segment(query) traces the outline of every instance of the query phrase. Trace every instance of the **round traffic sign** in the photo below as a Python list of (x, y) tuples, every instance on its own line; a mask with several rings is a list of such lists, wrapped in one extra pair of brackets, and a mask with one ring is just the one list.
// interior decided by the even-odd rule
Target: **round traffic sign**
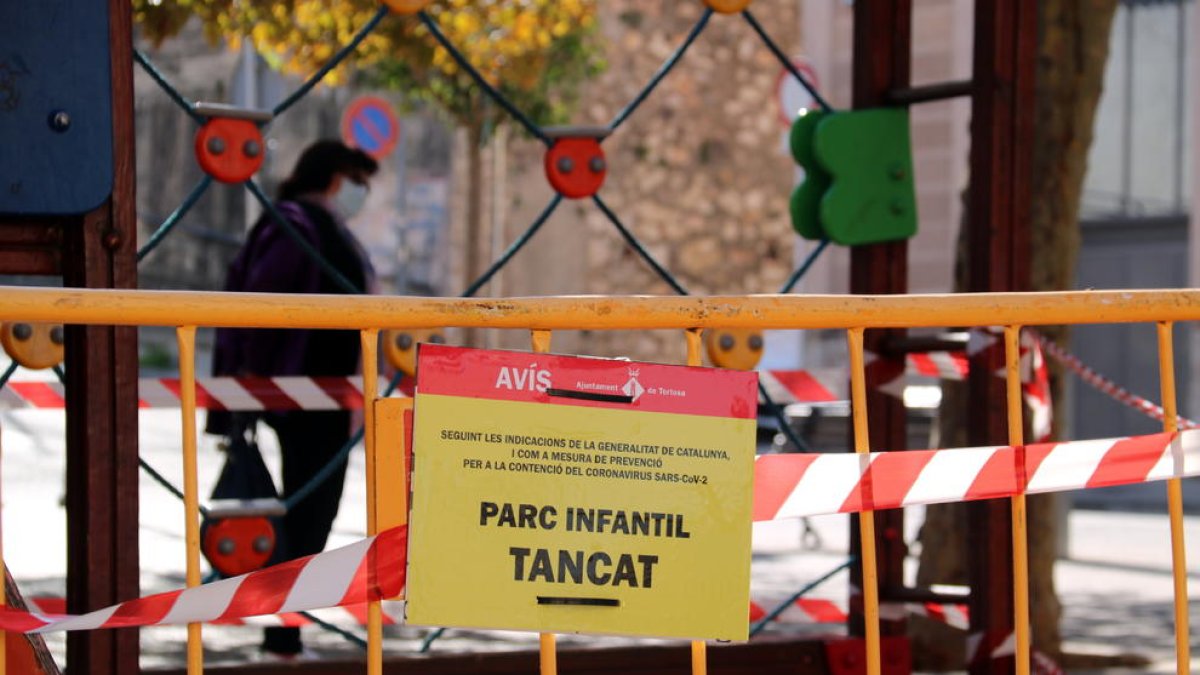
[[(800, 110), (811, 108), (814, 104), (813, 97), (787, 68), (781, 67), (776, 86), (779, 117), (786, 126), (790, 126), (799, 114)], [(819, 88), (816, 72), (808, 61), (802, 57), (796, 57), (791, 61), (795, 67), (814, 88)]]
[(375, 96), (363, 96), (352, 101), (343, 114), (341, 128), (343, 141), (348, 145), (362, 150), (377, 159), (385, 157), (395, 149), (400, 137), (400, 124), (391, 103), (385, 99)]

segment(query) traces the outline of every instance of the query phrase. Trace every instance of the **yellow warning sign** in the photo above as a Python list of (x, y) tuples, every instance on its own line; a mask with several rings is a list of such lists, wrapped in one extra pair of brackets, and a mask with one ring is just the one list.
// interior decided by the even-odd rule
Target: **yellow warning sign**
[(748, 624), (752, 481), (757, 383), (753, 373), (423, 345), (420, 352), (414, 426), (414, 461), (406, 617), (411, 624), (732, 640), (747, 639)]

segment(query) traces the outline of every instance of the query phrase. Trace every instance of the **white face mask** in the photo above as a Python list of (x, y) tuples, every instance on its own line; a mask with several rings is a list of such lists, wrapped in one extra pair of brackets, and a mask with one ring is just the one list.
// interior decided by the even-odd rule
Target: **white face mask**
[(347, 178), (343, 177), (340, 188), (333, 198), (333, 204), (338, 213), (345, 219), (351, 219), (360, 212), (366, 201), (369, 191), (366, 186), (355, 182)]

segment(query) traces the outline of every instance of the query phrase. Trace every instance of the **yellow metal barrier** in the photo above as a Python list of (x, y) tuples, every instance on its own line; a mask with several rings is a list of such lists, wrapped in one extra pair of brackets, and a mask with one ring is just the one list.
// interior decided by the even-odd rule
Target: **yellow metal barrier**
[[(1167, 486), (1171, 536), (1177, 673), (1183, 675), (1190, 672), (1190, 640), (1185, 548), (1183, 528), (1183, 506), (1182, 487), (1180, 479), (1171, 479)], [(1169, 321), (1160, 321), (1157, 326), (1161, 393), (1164, 416), (1164, 432), (1177, 432), (1177, 413), (1174, 374), (1174, 358), (1172, 334), (1173, 323)]]
[[(557, 675), (556, 640), (556, 636), (551, 633), (543, 633), (539, 635), (540, 671), (543, 675)], [(531, 334), (531, 349), (537, 353), (548, 353), (551, 347), (552, 333), (547, 330), (533, 330)]]
[[(378, 330), (456, 327), (530, 329), (534, 351), (548, 352), (553, 329), (676, 329), (686, 331), (689, 365), (700, 363), (700, 330), (708, 328), (801, 329), (846, 329), (850, 356), (855, 451), (869, 452), (863, 330), (880, 328), (1004, 326), (1009, 443), (1023, 445), (1018, 339), (1021, 326), (1076, 324), (1154, 322), (1158, 325), (1160, 374), (1166, 431), (1176, 431), (1176, 409), (1171, 330), (1175, 322), (1200, 320), (1200, 291), (1184, 290), (894, 296), (567, 297), (516, 299), (449, 299), (87, 290), (0, 287), (0, 319), (81, 324), (176, 326), (178, 330), (182, 403), (188, 586), (199, 584), (199, 519), (196, 478), (194, 337), (197, 326), (355, 329), (361, 331), (363, 348), (368, 496), (368, 531), (376, 534), (376, 444), (372, 424), (378, 383), (375, 366)], [(1178, 479), (1168, 482), (1178, 673), (1188, 673), (1190, 656), (1181, 490)], [(1015, 638), (1018, 673), (1030, 672), (1027, 542), (1024, 495), (1012, 497)], [(864, 512), (860, 518), (868, 672), (877, 675), (881, 670), (878, 597), (872, 513)], [(381, 614), (378, 601), (369, 606), (368, 674), (382, 672)], [(199, 624), (188, 629), (188, 671), (197, 674), (202, 670)], [(553, 634), (541, 637), (543, 674), (552, 675), (557, 671)], [(704, 642), (692, 644), (693, 674), (706, 672)]]
[[(182, 416), (182, 441), (183, 457), (186, 561), (186, 587), (191, 588), (201, 584), (200, 558), (200, 519), (198, 489), (198, 469), (196, 415), (195, 360), (195, 342), (196, 328), (192, 326), (181, 326), (177, 330), (180, 376), (180, 393)], [(200, 674), (203, 670), (202, 624), (190, 623), (187, 627), (187, 665), (189, 673)]]
[[(874, 511), (866, 510), (859, 514), (860, 555), (862, 563), (862, 575), (867, 671), (877, 675), (881, 670), (878, 587)], [(848, 329), (847, 334), (850, 362), (852, 415), (853, 419), (854, 449), (857, 454), (864, 455), (870, 452), (864, 351), (863, 342), (863, 330), (860, 326)]]
[(260, 294), (94, 290), (0, 287), (0, 321), (18, 320), (109, 325), (203, 326), (358, 329), (463, 327), (554, 330), (563, 329), (681, 329), (692, 328), (825, 329), (1120, 323), (1200, 320), (1200, 291), (1112, 291), (884, 296), (817, 296), (771, 295), (694, 297), (596, 296), (507, 299), (454, 299), (332, 295)]
[[(1030, 619), (1028, 598), (1029, 592), (1028, 568), (1026, 499), (1023, 493), (1011, 497), (1011, 509), (1013, 560), (1014, 624), (1016, 648), (1016, 667), (1018, 675), (1028, 675), (1030, 668)], [(1020, 326), (1006, 325), (1004, 331), (1006, 374), (1006, 390), (1008, 425), (1008, 443), (1013, 446), (1023, 446), (1023, 408), (1021, 387), (1019, 342)]]
[[(701, 330), (693, 328), (687, 330), (685, 335), (687, 355), (686, 360), (687, 365), (695, 367), (703, 365), (701, 349)], [(693, 675), (707, 675), (707, 657), (706, 642), (699, 640), (692, 642), (692, 669)]]

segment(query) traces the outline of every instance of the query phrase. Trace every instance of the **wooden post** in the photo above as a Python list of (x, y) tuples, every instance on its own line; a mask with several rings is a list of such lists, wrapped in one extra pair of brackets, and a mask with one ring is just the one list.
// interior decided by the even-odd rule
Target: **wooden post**
[[(82, 613), (139, 596), (138, 530), (137, 331), (133, 327), (67, 326), (65, 333), (67, 444), (68, 612)], [(111, 198), (96, 210), (63, 227), (62, 275), (65, 286), (96, 288), (136, 288), (136, 240), (131, 7), (125, 0), (109, 0), (114, 150), (114, 183)], [(72, 632), (67, 635), (67, 659), (72, 671), (112, 675), (138, 672), (139, 638), (136, 628), (107, 631)]]
[[(867, 108), (887, 105), (892, 91), (909, 86), (912, 0), (873, 0), (854, 3), (853, 52), (853, 108)], [(907, 292), (907, 241), (856, 247), (851, 250), (851, 292), (855, 294), (902, 294)], [(874, 370), (868, 370), (866, 381), (870, 447), (875, 451), (906, 449), (906, 420), (904, 402), (878, 391), (879, 379)], [(878, 560), (878, 578), (881, 589), (903, 587), (903, 565), (906, 552), (903, 511), (896, 509), (875, 513)], [(864, 336), (865, 350), (883, 358), (885, 341), (906, 335), (904, 330), (868, 331)], [(864, 626), (860, 602), (851, 601), (850, 629), (853, 635), (862, 635)], [(906, 631), (902, 622), (883, 622), (881, 630), (882, 635), (902, 635)], [(857, 565), (851, 568), (851, 584), (857, 588), (862, 588), (862, 567)], [(858, 534), (851, 535), (851, 554), (859, 555)], [(858, 530), (856, 516), (852, 521), (852, 533)]]
[[(1035, 0), (977, 0), (975, 14), (974, 96), (972, 110), (970, 166), (971, 179), (967, 203), (968, 276), (970, 292), (1028, 290), (1030, 186), (1037, 47), (1037, 9)], [(974, 675), (1015, 672), (1013, 657), (991, 658), (993, 651), (1013, 633), (1012, 550), (1010, 501), (995, 500), (968, 505), (968, 558), (971, 589), (970, 610), (970, 672)], [(968, 388), (968, 442), (973, 445), (1007, 444), (1006, 384), (993, 374), (1004, 365), (1003, 342), (997, 334), (994, 348), (980, 349), (972, 359)]]

